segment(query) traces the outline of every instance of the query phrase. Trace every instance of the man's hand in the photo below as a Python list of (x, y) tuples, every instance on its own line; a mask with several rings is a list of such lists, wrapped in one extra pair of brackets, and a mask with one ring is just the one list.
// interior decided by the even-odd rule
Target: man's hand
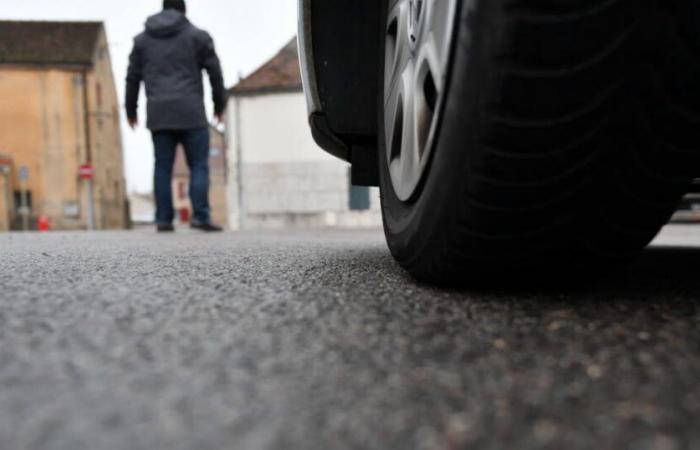
[(222, 113), (218, 113), (217, 115), (216, 113), (214, 117), (216, 125), (220, 125), (224, 124), (224, 114)]
[(128, 118), (128, 123), (131, 129), (134, 130), (137, 128), (138, 124), (138, 119), (134, 117), (135, 118)]

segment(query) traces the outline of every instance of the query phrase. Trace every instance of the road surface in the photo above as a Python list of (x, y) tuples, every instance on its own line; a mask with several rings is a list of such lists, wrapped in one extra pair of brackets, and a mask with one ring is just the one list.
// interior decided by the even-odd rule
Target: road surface
[(539, 448), (680, 449), (700, 447), (700, 227), (674, 226), (623, 275), (572, 291), (449, 291), (417, 284), (393, 263), (379, 231), (319, 231), (206, 235), (183, 232), (171, 236), (154, 234), (151, 230), (86, 234), (0, 235), (0, 449), (122, 450), (187, 449), (515, 449)]

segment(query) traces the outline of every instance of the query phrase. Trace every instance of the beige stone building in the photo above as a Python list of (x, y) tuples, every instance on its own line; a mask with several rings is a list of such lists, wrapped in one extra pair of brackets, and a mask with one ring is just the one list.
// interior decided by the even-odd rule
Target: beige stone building
[[(38, 215), (49, 217), (52, 229), (86, 229), (91, 222), (89, 211), (93, 210), (92, 221), (96, 229), (125, 228), (128, 224), (128, 202), (126, 198), (119, 116), (120, 111), (112, 70), (105, 29), (102, 23), (86, 22), (34, 22), (0, 21), (0, 230), (21, 228), (22, 221), (21, 208), (23, 198), (28, 205), (29, 224), (35, 228)], [(96, 172), (92, 185), (78, 177), (79, 166), (85, 163), (93, 164)]]
[[(224, 226), (228, 226), (227, 189), (227, 176), (226, 147), (224, 134), (211, 125), (209, 129), (210, 139), (210, 154), (209, 158), (210, 180), (209, 200), (211, 209), (212, 219), (215, 223)], [(176, 211), (176, 218), (181, 220), (185, 217), (188, 221), (192, 214), (192, 209), (189, 197), (189, 186), (190, 174), (182, 146), (178, 146), (174, 168), (172, 186), (174, 207)], [(183, 217), (182, 210), (186, 211)]]

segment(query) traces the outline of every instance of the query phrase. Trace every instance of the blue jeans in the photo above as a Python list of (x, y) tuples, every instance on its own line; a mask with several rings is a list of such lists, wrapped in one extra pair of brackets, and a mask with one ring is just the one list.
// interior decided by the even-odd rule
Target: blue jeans
[(211, 214), (208, 195), (209, 187), (209, 132), (206, 127), (192, 130), (152, 131), (152, 135), (155, 151), (155, 166), (154, 185), (156, 205), (156, 224), (165, 225), (173, 223), (175, 212), (173, 207), (172, 190), (172, 176), (176, 153), (177, 145), (182, 144), (184, 148), (186, 160), (190, 171), (189, 193), (193, 210), (193, 223), (207, 224), (211, 221), (210, 214)]

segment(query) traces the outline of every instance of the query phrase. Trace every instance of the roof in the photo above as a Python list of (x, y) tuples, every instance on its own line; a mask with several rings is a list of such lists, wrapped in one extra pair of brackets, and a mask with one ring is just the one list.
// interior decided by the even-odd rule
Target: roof
[(99, 22), (49, 22), (27, 21), (0, 21), (0, 64), (79, 65), (92, 65), (97, 39), (104, 25)]
[(297, 91), (302, 91), (302, 84), (297, 45), (296, 36), (271, 59), (264, 64), (250, 75), (242, 80), (235, 86), (228, 91), (232, 95), (278, 92)]

